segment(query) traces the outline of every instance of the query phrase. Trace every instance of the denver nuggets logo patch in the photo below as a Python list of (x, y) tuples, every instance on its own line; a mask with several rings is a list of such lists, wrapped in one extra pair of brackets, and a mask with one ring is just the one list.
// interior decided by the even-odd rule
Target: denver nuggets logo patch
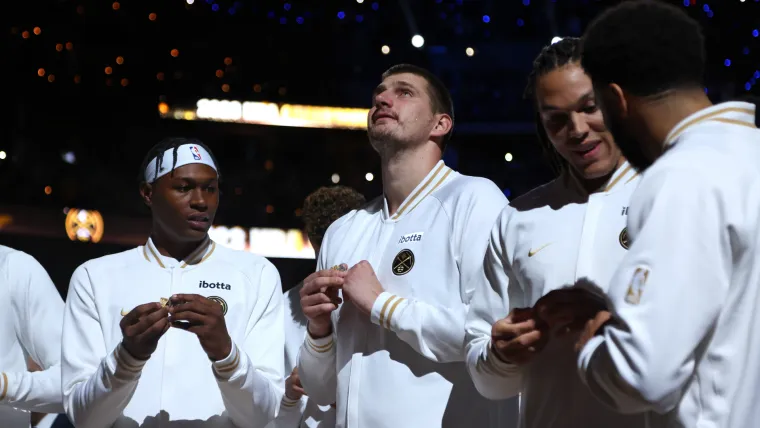
[(630, 242), (626, 226), (621, 232), (619, 236), (619, 241), (621, 245), (625, 250), (629, 249)]
[(222, 305), (223, 315), (226, 315), (228, 308), (227, 302), (222, 298), (217, 296), (209, 296), (208, 299)]
[(415, 259), (414, 260), (414, 255), (410, 249), (404, 249), (397, 254), (393, 260), (392, 269), (394, 274), (398, 276), (405, 275), (413, 268)]

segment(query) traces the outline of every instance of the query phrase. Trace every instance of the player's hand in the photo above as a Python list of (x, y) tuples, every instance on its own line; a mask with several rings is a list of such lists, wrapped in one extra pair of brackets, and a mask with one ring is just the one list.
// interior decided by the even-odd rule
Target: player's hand
[(123, 336), (122, 342), (122, 346), (129, 354), (138, 359), (143, 360), (148, 360), (156, 348), (160, 338), (169, 329), (168, 309), (156, 302), (139, 305), (122, 318), (119, 325)]
[(575, 351), (579, 352), (604, 326), (606, 324), (610, 321), (612, 317), (610, 311), (599, 311), (593, 319), (587, 321), (583, 330), (578, 340), (575, 345)]
[(332, 333), (331, 313), (338, 308), (342, 301), (338, 294), (339, 289), (343, 287), (347, 268), (346, 264), (341, 264), (338, 269), (325, 269), (311, 274), (304, 280), (304, 284), (300, 292), (302, 310), (308, 321), (308, 330), (310, 335), (315, 338), (326, 337)]
[(537, 317), (548, 325), (556, 334), (561, 335), (582, 330), (588, 321), (594, 319), (599, 312), (607, 309), (603, 299), (583, 289), (575, 288), (566, 288), (552, 291), (540, 299), (533, 307)]
[(302, 387), (298, 373), (298, 369), (299, 368), (295, 367), (285, 382), (286, 391), (285, 392), (286, 396), (292, 400), (300, 400), (301, 396), (307, 395)]
[(346, 275), (343, 287), (343, 293), (347, 301), (351, 302), (364, 314), (369, 315), (376, 299), (384, 290), (377, 277), (370, 263), (366, 260), (362, 260), (351, 268)]
[(509, 313), (506, 318), (498, 321), (492, 326), (491, 339), (491, 345), (494, 353), (504, 362), (520, 365), (529, 362), (545, 345), (548, 339), (548, 332), (540, 322), (534, 318), (532, 309), (516, 308)]
[(218, 361), (227, 357), (232, 349), (232, 341), (227, 330), (222, 306), (218, 303), (200, 295), (194, 294), (177, 294), (170, 298), (171, 305), (170, 310), (172, 321), (172, 327), (181, 328), (191, 332), (197, 336), (203, 349), (212, 361)]

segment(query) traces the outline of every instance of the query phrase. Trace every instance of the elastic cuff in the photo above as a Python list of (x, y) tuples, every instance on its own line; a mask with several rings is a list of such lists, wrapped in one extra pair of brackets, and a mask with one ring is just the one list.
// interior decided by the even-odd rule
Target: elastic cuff
[(334, 348), (334, 333), (325, 337), (316, 339), (312, 337), (308, 330), (305, 340), (305, 347), (313, 354), (317, 356), (321, 356), (325, 355)]
[(148, 360), (142, 360), (132, 356), (120, 343), (113, 353), (116, 364), (116, 369), (132, 377), (137, 377)]
[(0, 402), (3, 402), (7, 400), (8, 396), (9, 382), (8, 375), (4, 372), (3, 371), (0, 375)]
[(489, 366), (494, 372), (503, 376), (513, 376), (519, 373), (520, 369), (518, 365), (510, 363), (504, 361), (497, 355), (493, 349), (492, 343), (489, 340), (487, 354), (485, 360), (485, 364)]
[(591, 338), (580, 351), (577, 358), (577, 363), (580, 376), (582, 381), (586, 384), (586, 373), (592, 360), (593, 356), (597, 350), (604, 342), (604, 336), (598, 335)]
[(300, 403), (300, 399), (296, 400), (290, 399), (287, 395), (283, 395), (282, 402), (282, 407), (289, 409), (293, 408), (297, 408), (299, 403)]
[(375, 301), (371, 310), (370, 318), (373, 323), (380, 326), (388, 329), (392, 329), (392, 322), (394, 313), (405, 307), (408, 303), (407, 299), (392, 294), (387, 292), (382, 292)]
[(229, 379), (240, 364), (240, 353), (236, 344), (233, 343), (230, 353), (228, 356), (221, 360), (213, 362), (212, 366), (215, 373), (219, 378)]

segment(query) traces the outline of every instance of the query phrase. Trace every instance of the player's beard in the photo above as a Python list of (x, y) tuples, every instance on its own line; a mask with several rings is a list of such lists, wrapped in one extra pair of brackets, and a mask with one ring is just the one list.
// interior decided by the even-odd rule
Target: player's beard
[(643, 148), (644, 143), (637, 140), (632, 133), (627, 131), (624, 122), (613, 114), (604, 114), (605, 124), (624, 156), (637, 171), (642, 172), (648, 168), (653, 163), (647, 157)]

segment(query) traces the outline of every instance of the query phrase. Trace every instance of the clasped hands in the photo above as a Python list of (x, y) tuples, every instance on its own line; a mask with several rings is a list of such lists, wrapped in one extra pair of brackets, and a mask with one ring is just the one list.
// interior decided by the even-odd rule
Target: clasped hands
[(184, 329), (196, 335), (203, 349), (212, 361), (218, 361), (227, 357), (232, 349), (232, 341), (227, 330), (222, 306), (218, 303), (200, 295), (194, 294), (178, 294), (171, 297), (166, 305), (156, 302), (139, 305), (122, 318), (120, 326), (123, 335), (122, 346), (130, 355), (141, 360), (148, 360), (156, 348), (159, 340), (171, 327)]
[(604, 300), (597, 295), (583, 288), (571, 287), (552, 291), (539, 299), (532, 308), (515, 308), (506, 317), (493, 324), (491, 334), (491, 343), (492, 349), (499, 359), (510, 364), (521, 365), (529, 362), (541, 351), (552, 336), (562, 336), (575, 332), (581, 332), (574, 346), (576, 352), (580, 351), (591, 338), (610, 320), (611, 316)]
[(357, 307), (362, 313), (369, 315), (373, 305), (378, 296), (384, 291), (370, 263), (365, 260), (358, 263), (349, 269), (347, 265), (343, 264), (313, 273), (306, 278), (300, 293), (302, 310), (309, 322), (308, 329), (311, 336), (316, 338), (325, 337), (332, 333), (330, 314), (337, 309), (342, 302), (338, 291), (342, 289), (343, 298)]

